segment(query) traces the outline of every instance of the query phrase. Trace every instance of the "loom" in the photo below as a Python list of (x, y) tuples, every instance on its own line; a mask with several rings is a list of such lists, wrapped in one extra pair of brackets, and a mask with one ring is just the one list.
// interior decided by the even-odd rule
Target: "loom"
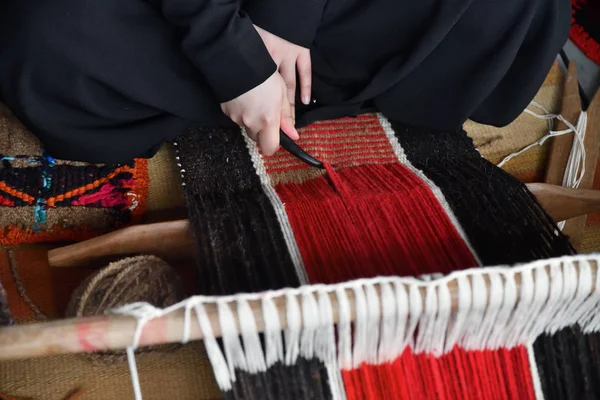
[[(202, 276), (199, 295), (163, 309), (139, 302), (110, 310), (106, 315), (3, 328), (0, 332), (0, 360), (58, 354), (127, 349), (136, 399), (144, 397), (135, 368), (135, 350), (141, 346), (196, 340), (204, 342), (218, 384), (226, 398), (397, 399), (429, 399), (600, 398), (599, 369), (587, 355), (599, 348), (600, 312), (599, 254), (576, 255), (580, 215), (599, 209), (597, 192), (590, 190), (599, 146), (600, 93), (587, 111), (585, 172), (578, 189), (558, 186), (555, 178), (564, 174), (576, 132), (565, 133), (554, 141), (547, 181), (527, 186), (482, 158), (464, 132), (432, 133), (405, 126), (375, 114), (313, 124), (302, 132), (300, 145), (319, 159), (337, 167), (326, 171), (309, 167), (285, 152), (263, 158), (255, 144), (235, 130), (196, 129), (177, 139), (177, 156), (185, 186), (189, 220), (135, 227), (50, 252), (50, 264), (69, 268), (110, 254), (153, 253), (170, 260), (193, 256)], [(572, 102), (574, 79), (566, 79), (562, 116), (573, 126), (580, 111)], [(568, 362), (571, 374), (553, 367), (559, 362)], [(225, 153), (210, 153), (209, 140), (214, 147), (231, 149)], [(569, 218), (561, 233), (556, 223)]]

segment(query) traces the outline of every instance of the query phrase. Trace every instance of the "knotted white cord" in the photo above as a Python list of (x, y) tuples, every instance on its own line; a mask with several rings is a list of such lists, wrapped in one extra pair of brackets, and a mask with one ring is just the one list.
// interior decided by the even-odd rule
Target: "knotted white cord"
[[(561, 115), (550, 113), (545, 107), (534, 101), (529, 104), (541, 110), (546, 114), (539, 114), (529, 109), (524, 110), (525, 113), (539, 119), (547, 120), (549, 132), (541, 138), (518, 151), (510, 154), (501, 161), (497, 166), (502, 167), (506, 162), (536, 146), (542, 146), (549, 138), (568, 134), (574, 132), (574, 141), (569, 156), (562, 182), (562, 187), (574, 188), (578, 188), (585, 174), (585, 168), (586, 154), (584, 142), (587, 126), (587, 113), (583, 110), (579, 115), (576, 126), (572, 124)], [(568, 129), (557, 131), (552, 130), (552, 122), (555, 118), (561, 121), (568, 127)], [(561, 230), (564, 228), (564, 221), (561, 221), (558, 225)]]

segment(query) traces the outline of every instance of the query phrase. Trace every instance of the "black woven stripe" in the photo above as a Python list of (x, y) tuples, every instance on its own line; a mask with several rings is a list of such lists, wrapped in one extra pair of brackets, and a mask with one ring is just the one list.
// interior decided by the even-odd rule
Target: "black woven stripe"
[(485, 265), (512, 264), (526, 262), (569, 254), (573, 254), (574, 250), (565, 236), (560, 232), (523, 183), (481, 157), (464, 131), (454, 133), (440, 132), (427, 132), (405, 126), (399, 123), (392, 123), (394, 131), (410, 162), (419, 169), (440, 188), (479, 257)]
[[(464, 132), (454, 133), (428, 133), (405, 127), (397, 123), (393, 125), (400, 142), (413, 165), (423, 171), (442, 191), (476, 251), (486, 265), (513, 264), (575, 253), (565, 237), (559, 233), (553, 223), (521, 182), (482, 158)], [(600, 399), (600, 334), (584, 335), (576, 326), (559, 331), (553, 335), (542, 335), (534, 343), (534, 353), (542, 387), (545, 397), (552, 400), (577, 399)]]
[(551, 336), (545, 335), (539, 338), (534, 345), (534, 350), (541, 383), (546, 400), (563, 400), (600, 399), (600, 333), (583, 335), (577, 327), (564, 329)]
[(321, 362), (314, 360), (299, 359), (294, 367), (290, 367), (279, 364), (274, 365), (265, 373), (257, 374), (237, 373), (234, 389), (226, 394), (226, 399), (273, 400), (289, 399), (298, 400), (329, 399), (333, 398), (329, 389), (328, 376), (325, 366)]
[(193, 230), (198, 243), (198, 255), (197, 262), (202, 278), (200, 291), (205, 294), (230, 294), (242, 292), (253, 292), (290, 286), (298, 286), (300, 283), (290, 257), (275, 213), (263, 190), (251, 160), (243, 137), (235, 130), (207, 130), (197, 129), (178, 139), (178, 152), (184, 173), (186, 199)]
[[(177, 139), (177, 152), (182, 166), (187, 206), (192, 227), (198, 246), (197, 264), (200, 271), (199, 294), (228, 294), (260, 291), (300, 285), (277, 219), (270, 202), (264, 192), (249, 155), (245, 141), (237, 129), (194, 129)], [(327, 372), (323, 364), (315, 360), (302, 360), (290, 367), (279, 365), (274, 366), (265, 373), (253, 374), (237, 371), (234, 389), (225, 394), (228, 399), (330, 399), (331, 395), (327, 383)]]

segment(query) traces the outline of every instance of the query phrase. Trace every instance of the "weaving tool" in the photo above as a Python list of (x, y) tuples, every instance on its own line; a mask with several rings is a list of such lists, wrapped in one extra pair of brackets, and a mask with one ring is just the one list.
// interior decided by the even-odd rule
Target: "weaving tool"
[(323, 164), (318, 160), (306, 152), (299, 146), (286, 134), (280, 129), (280, 146), (300, 160), (311, 166), (323, 169), (325, 168)]

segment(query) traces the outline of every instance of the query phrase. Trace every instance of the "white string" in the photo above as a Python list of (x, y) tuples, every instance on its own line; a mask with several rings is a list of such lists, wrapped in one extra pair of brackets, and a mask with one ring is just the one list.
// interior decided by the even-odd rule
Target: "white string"
[[(544, 331), (549, 333), (577, 323), (587, 333), (600, 331), (600, 255), (578, 255), (534, 262), (516, 267), (495, 267), (464, 270), (426, 281), (413, 278), (387, 277), (364, 279), (333, 285), (316, 285), (259, 293), (241, 294), (229, 296), (196, 296), (161, 310), (145, 303), (133, 303), (110, 312), (131, 316), (138, 320), (131, 345), (126, 348), (135, 399), (141, 400), (142, 396), (135, 358), (135, 351), (139, 345), (143, 329), (149, 321), (179, 310), (183, 312), (183, 332), (180, 338), (182, 344), (191, 338), (191, 309), (196, 311), (197, 320), (218, 385), (223, 390), (231, 390), (236, 371), (258, 372), (278, 362), (293, 364), (298, 357), (338, 360), (342, 370), (355, 368), (363, 363), (375, 365), (395, 360), (409, 345), (413, 352), (437, 356), (449, 352), (457, 345), (466, 349), (491, 350), (529, 344)], [(254, 315), (262, 311), (261, 319), (269, 319), (265, 324), (268, 348), (264, 350)], [(458, 291), (457, 308), (451, 308), (450, 281)], [(281, 312), (287, 324), (285, 335), (285, 352), (281, 341)], [(223, 348), (217, 342), (213, 329), (219, 329)], [(277, 310), (276, 304), (285, 302), (285, 310)], [(335, 340), (335, 320), (337, 320), (337, 344)], [(217, 316), (216, 325), (211, 325), (211, 318)], [(354, 294), (352, 301), (348, 300), (348, 293)], [(205, 311), (210, 307), (210, 315)]]
[[(567, 163), (562, 183), (562, 187), (573, 188), (578, 188), (585, 174), (585, 170), (586, 154), (584, 142), (587, 126), (587, 112), (581, 111), (575, 126), (566, 119), (562, 115), (550, 113), (545, 107), (534, 101), (529, 104), (541, 110), (546, 114), (539, 114), (529, 109), (524, 110), (525, 113), (536, 118), (546, 120), (548, 124), (549, 132), (541, 138), (518, 151), (512, 153), (505, 157), (497, 166), (501, 167), (513, 158), (529, 150), (534, 147), (542, 145), (550, 138), (559, 136), (575, 132), (574, 139)], [(568, 129), (557, 131), (552, 131), (552, 120), (557, 119), (566, 125)], [(562, 221), (557, 224), (560, 230), (564, 229), (565, 222)]]

